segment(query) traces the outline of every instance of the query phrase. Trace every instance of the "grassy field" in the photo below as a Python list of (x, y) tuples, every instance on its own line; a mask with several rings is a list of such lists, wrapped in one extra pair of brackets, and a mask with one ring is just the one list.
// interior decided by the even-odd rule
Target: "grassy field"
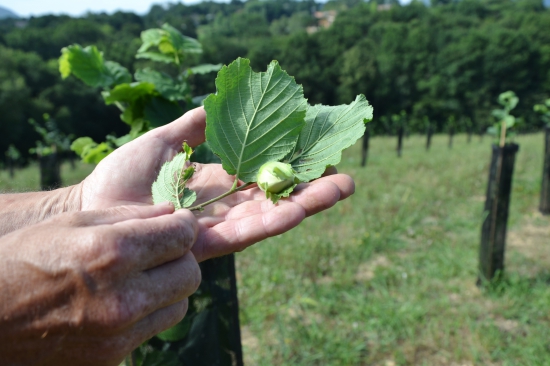
[(419, 136), (406, 139), (402, 159), (395, 156), (396, 139), (379, 137), (372, 140), (367, 168), (359, 168), (359, 145), (346, 151), (339, 170), (355, 177), (357, 185), (356, 195), (329, 211), (309, 219), (293, 231), (255, 246), (237, 255), (244, 352), (248, 365), (550, 365), (550, 219), (537, 213), (542, 162), (542, 135), (519, 136), (520, 147), (514, 177), (505, 279), (488, 290), (480, 290), (476, 285), (480, 231), (490, 155), (490, 140), (466, 142), (466, 136), (456, 136), (452, 151), (447, 148), (447, 136), (436, 136), (430, 153), (424, 150), (424, 138)]
[[(367, 168), (359, 168), (359, 145), (345, 152), (340, 171), (352, 175), (357, 183), (356, 195), (332, 209), (307, 220), (292, 232), (266, 241), (237, 255), (237, 259), (244, 353), (248, 365), (550, 365), (550, 218), (542, 216), (537, 212), (542, 162), (542, 135), (530, 135), (517, 138), (520, 146), (514, 177), (505, 278), (488, 289), (479, 289), (476, 285), (480, 230), (490, 154), (490, 142), (487, 137), (482, 143), (476, 138), (468, 145), (465, 136), (458, 135), (452, 150), (447, 149), (447, 136), (435, 136), (431, 152), (424, 151), (424, 138), (416, 136), (406, 139), (402, 158), (395, 157), (395, 138), (379, 137), (371, 140), (371, 149)], [(38, 173), (35, 166), (16, 172), (16, 180), (10, 180), (5, 171), (0, 174), (1, 191), (38, 189)], [(66, 184), (75, 183), (91, 170), (91, 166), (79, 166), (75, 171), (63, 165), (63, 177)]]

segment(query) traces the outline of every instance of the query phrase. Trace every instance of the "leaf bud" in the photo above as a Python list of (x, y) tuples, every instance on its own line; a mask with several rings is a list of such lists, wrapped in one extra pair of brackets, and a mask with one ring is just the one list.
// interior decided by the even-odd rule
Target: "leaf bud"
[(261, 190), (265, 192), (275, 193), (276, 194), (297, 183), (296, 181), (295, 174), (290, 164), (279, 162), (267, 162), (260, 167), (257, 177), (257, 183)]

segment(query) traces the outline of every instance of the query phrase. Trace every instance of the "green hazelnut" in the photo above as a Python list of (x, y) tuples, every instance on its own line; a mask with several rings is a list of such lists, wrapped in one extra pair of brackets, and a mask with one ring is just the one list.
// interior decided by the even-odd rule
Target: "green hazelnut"
[(257, 183), (262, 191), (277, 194), (295, 184), (295, 174), (290, 164), (279, 162), (268, 162), (260, 167), (257, 177)]

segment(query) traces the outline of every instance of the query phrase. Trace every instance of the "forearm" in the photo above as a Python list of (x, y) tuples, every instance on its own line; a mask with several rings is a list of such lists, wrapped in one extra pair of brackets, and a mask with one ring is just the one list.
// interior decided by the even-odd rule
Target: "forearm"
[(0, 236), (2, 236), (26, 226), (34, 224), (56, 215), (66, 212), (80, 211), (80, 185), (76, 185), (51, 191), (8, 194), (4, 194), (0, 195)]

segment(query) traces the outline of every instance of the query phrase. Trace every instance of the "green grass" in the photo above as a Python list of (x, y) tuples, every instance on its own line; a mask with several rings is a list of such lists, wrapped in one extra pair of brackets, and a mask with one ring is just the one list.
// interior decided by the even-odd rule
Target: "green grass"
[[(14, 176), (13, 180), (9, 175), (9, 171), (5, 170), (0, 170), (0, 192), (4, 193), (17, 192), (36, 191), (40, 189), (40, 175), (37, 163), (33, 163), (22, 169), (15, 170)], [(94, 165), (81, 163), (75, 163), (75, 167), (73, 170), (68, 162), (67, 162), (61, 165), (61, 175), (63, 184), (67, 186), (75, 184), (79, 182), (93, 170)]]
[(257, 245), (237, 255), (241, 317), (245, 358), (248, 365), (537, 365), (550, 364), (550, 272), (549, 219), (537, 213), (542, 162), (542, 135), (519, 136), (520, 147), (514, 178), (509, 231), (515, 238), (507, 253), (507, 274), (504, 280), (487, 290), (480, 290), (476, 285), (481, 222), (491, 149), (488, 137), (482, 143), (476, 138), (468, 145), (465, 136), (456, 136), (453, 149), (448, 149), (446, 136), (435, 136), (431, 152), (424, 151), (424, 137), (414, 136), (405, 140), (403, 158), (396, 158), (396, 138), (373, 138), (367, 168), (359, 168), (359, 145), (345, 152), (339, 170), (354, 177), (358, 186), (355, 195), (328, 211), (307, 220), (295, 230)]
[[(476, 287), (480, 230), (490, 155), (490, 140), (466, 142), (465, 136), (456, 136), (453, 150), (447, 149), (447, 136), (435, 136), (431, 152), (424, 151), (424, 137), (416, 136), (406, 139), (402, 158), (395, 157), (395, 138), (378, 137), (371, 140), (371, 149), (367, 168), (359, 168), (359, 145), (345, 152), (340, 170), (353, 176), (357, 184), (356, 194), (332, 209), (307, 220), (295, 230), (252, 247), (237, 255), (237, 263), (244, 352), (246, 365), (550, 365), (550, 245), (550, 219), (537, 213), (542, 162), (542, 135), (519, 136), (520, 149), (515, 170), (506, 261), (506, 275), (502, 281), (485, 290)], [(35, 166), (16, 171), (16, 180), (10, 180), (5, 172), (0, 172), (0, 189), (4, 192), (38, 189), (38, 173)], [(65, 184), (74, 184), (91, 171), (92, 166), (78, 165), (74, 171), (64, 164), (62, 173)]]

